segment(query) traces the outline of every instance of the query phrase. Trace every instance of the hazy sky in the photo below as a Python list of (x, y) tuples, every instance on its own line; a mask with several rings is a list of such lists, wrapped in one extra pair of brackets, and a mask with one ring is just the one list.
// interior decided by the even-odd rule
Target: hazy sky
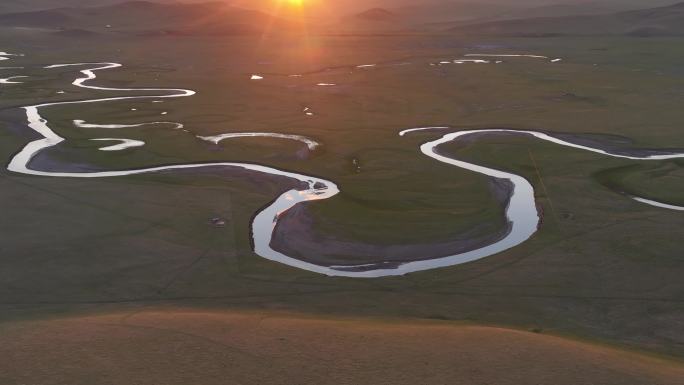
[[(349, 9), (364, 9), (379, 6), (391, 8), (409, 5), (434, 4), (500, 4), (510, 6), (540, 6), (558, 4), (579, 4), (586, 3), (609, 4), (618, 5), (622, 4), (632, 6), (639, 8), (641, 7), (646, 8), (658, 6), (665, 4), (673, 4), (684, 0), (303, 0), (311, 6), (324, 6), (328, 8)], [(284, 0), (227, 0), (243, 7), (267, 6), (272, 5), (274, 1), (286, 1)]]
[[(333, 17), (365, 10), (373, 7), (394, 8), (410, 5), (451, 4), (465, 4), (476, 5), (497, 4), (507, 9), (515, 8), (519, 9), (537, 6), (560, 4), (599, 4), (601, 8), (618, 11), (628, 9), (647, 8), (673, 4), (684, 0), (303, 0), (311, 14), (328, 15)], [(92, 6), (122, 2), (127, 0), (0, 0), (0, 11), (4, 12), (43, 9), (68, 6)], [(275, 3), (289, 0), (148, 0), (155, 2), (192, 2), (221, 1), (241, 7), (272, 11)], [(325, 12), (314, 12), (316, 10)]]

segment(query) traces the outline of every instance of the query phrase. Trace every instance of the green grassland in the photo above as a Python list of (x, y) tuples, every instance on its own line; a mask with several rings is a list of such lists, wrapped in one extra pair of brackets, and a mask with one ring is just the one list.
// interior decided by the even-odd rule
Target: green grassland
[[(34, 66), (67, 62), (118, 61), (126, 68), (98, 73), (98, 83), (115, 87), (180, 87), (198, 90), (197, 96), (155, 103), (137, 100), (44, 109), (56, 132), (70, 140), (46, 153), (51, 166), (75, 164), (90, 168), (118, 169), (187, 162), (216, 161), (254, 162), (336, 181), (343, 192), (336, 198), (309, 205), (317, 236), (385, 245), (446, 241), (469, 231), (481, 236), (501, 228), (503, 210), (485, 177), (433, 161), (419, 152), (419, 145), (438, 136), (440, 131), (398, 137), (400, 129), (443, 124), (457, 128), (509, 127), (579, 134), (603, 134), (629, 138), (634, 148), (683, 148), (684, 80), (681, 68), (684, 52), (681, 39), (591, 38), (467, 40), (451, 35), (282, 38), (232, 37), (135, 38), (94, 37), (77, 44), (35, 31), (13, 30), (0, 36), (0, 50), (26, 53), (11, 64), (27, 65), (25, 85), (0, 86), (0, 154), (7, 160), (32, 138), (17, 107), (33, 103), (118, 94), (70, 87), (76, 69), (40, 70)], [(279, 309), (336, 315), (446, 319), (527, 328), (591, 339), (683, 357), (684, 261), (677, 241), (684, 233), (683, 214), (642, 205), (620, 193), (625, 192), (683, 205), (682, 162), (621, 160), (540, 142), (526, 137), (488, 136), (465, 143), (445, 145), (442, 150), (458, 158), (523, 175), (534, 184), (544, 215), (542, 228), (530, 241), (507, 252), (473, 263), (394, 278), (357, 280), (324, 277), (266, 261), (250, 250), (249, 224), (253, 214), (293, 184), (286, 180), (218, 170), (172, 172), (96, 180), (78, 180), (23, 176), (1, 171), (0, 313), (3, 319), (157, 305), (176, 305), (214, 308)], [(295, 155), (301, 144), (269, 139), (232, 139), (216, 147), (193, 136), (246, 131), (282, 132), (310, 136), (324, 145), (304, 158)], [(431, 62), (482, 51), (541, 54), (565, 59), (557, 65), (530, 59), (506, 59), (503, 64), (430, 66)], [(190, 133), (162, 126), (131, 129), (78, 129), (69, 124), (74, 118), (93, 123), (133, 123), (162, 120), (183, 122)], [(146, 147), (119, 153), (98, 152), (95, 137), (122, 137), (147, 141)], [(355, 71), (344, 66), (407, 60), (415, 64)], [(207, 222), (216, 215), (227, 219), (227, 226), (218, 229)], [(288, 78), (277, 74), (309, 73), (304, 78)], [(249, 81), (250, 74), (264, 74), (264, 82)], [(318, 82), (338, 83), (338, 87), (315, 87)], [(306, 105), (316, 114), (312, 118), (302, 113)]]

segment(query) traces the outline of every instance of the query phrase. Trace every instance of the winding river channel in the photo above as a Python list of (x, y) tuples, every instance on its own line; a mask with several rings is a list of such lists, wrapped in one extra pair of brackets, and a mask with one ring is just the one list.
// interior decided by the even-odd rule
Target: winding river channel
[[(684, 158), (684, 153), (652, 153), (641, 156), (637, 153), (627, 154), (585, 144), (574, 143), (549, 133), (533, 131), (502, 129), (474, 130), (451, 132), (436, 140), (423, 144), (420, 149), (426, 155), (440, 162), (475, 172), (506, 183), (511, 188), (505, 213), (509, 230), (502, 238), (482, 247), (461, 253), (427, 260), (417, 255), (415, 260), (394, 264), (328, 266), (305, 261), (286, 255), (271, 247), (275, 229), (279, 219), (295, 206), (308, 202), (332, 198), (341, 191), (333, 181), (256, 164), (228, 162), (178, 164), (135, 169), (85, 172), (71, 172), (45, 171), (31, 167), (32, 159), (41, 152), (57, 145), (66, 140), (53, 131), (48, 120), (41, 115), (42, 110), (67, 105), (101, 103), (125, 100), (180, 98), (193, 96), (196, 92), (186, 89), (139, 88), (112, 88), (92, 85), (98, 71), (109, 70), (121, 67), (120, 63), (73, 63), (46, 66), (45, 69), (76, 67), (83, 76), (73, 81), (73, 86), (100, 91), (133, 92), (147, 94), (116, 97), (108, 97), (37, 104), (24, 107), (28, 127), (42, 137), (24, 146), (9, 162), (7, 169), (15, 173), (47, 177), (76, 178), (111, 178), (172, 170), (220, 167), (231, 169), (241, 169), (264, 174), (286, 177), (296, 182), (300, 187), (285, 192), (256, 214), (251, 224), (254, 252), (261, 257), (293, 267), (330, 276), (365, 278), (404, 275), (409, 273), (456, 265), (482, 259), (515, 247), (528, 240), (539, 229), (540, 219), (536, 204), (534, 188), (523, 176), (455, 159), (440, 154), (438, 150), (441, 145), (458, 140), (463, 137), (488, 133), (503, 133), (529, 136), (563, 146), (599, 153), (608, 156), (637, 160), (659, 160)], [(275, 133), (248, 132), (244, 133), (229, 133), (198, 138), (218, 144), (225, 139), (241, 137), (266, 137), (303, 142), (312, 151), (321, 144), (306, 136)], [(93, 124), (80, 120), (75, 120), (74, 125), (81, 128), (128, 128), (149, 125), (169, 125), (175, 128), (183, 128), (182, 124), (174, 122), (156, 122), (124, 125), (116, 124)], [(142, 141), (120, 138), (96, 138), (91, 140), (115, 143), (99, 149), (103, 151), (118, 151), (146, 145)], [(684, 208), (633, 196), (636, 201), (665, 209), (680, 210)], [(426, 130), (450, 129), (447, 127), (425, 127), (408, 129), (400, 132), (401, 136)], [(471, 56), (525, 56), (539, 58), (549, 58), (533, 55), (491, 55), (484, 54)], [(477, 62), (464, 58), (462, 62)], [(371, 68), (367, 65), (360, 68)]]

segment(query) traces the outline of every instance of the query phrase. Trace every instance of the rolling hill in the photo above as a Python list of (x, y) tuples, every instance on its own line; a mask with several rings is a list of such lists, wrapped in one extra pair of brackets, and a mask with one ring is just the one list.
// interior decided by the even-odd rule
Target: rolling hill
[(386, 9), (382, 8), (373, 8), (360, 13), (354, 16), (358, 19), (369, 21), (393, 21), (396, 19), (396, 15), (390, 11)]
[[(647, 8), (663, 7), (672, 5), (678, 2), (677, 0), (649, 0), (646, 2), (643, 0), (596, 0), (590, 1), (583, 0), (575, 2), (566, 1), (535, 6), (518, 6), (517, 8), (507, 11), (503, 9), (488, 21), (512, 19), (547, 17), (563, 17), (570, 16), (591, 15), (610, 14)], [(489, 20), (480, 20), (484, 22)]]
[(604, 15), (529, 18), (523, 19), (507, 20), (462, 25), (449, 29), (460, 34), (499, 36), (572, 36), (613, 35), (642, 36), (679, 36), (684, 35), (684, 3), (678, 3), (670, 6), (622, 12)]
[(412, 20), (398, 15), (388, 9), (376, 7), (342, 17), (338, 22), (319, 30), (328, 33), (336, 34), (337, 33), (385, 33), (402, 31), (410, 29)]
[(278, 31), (292, 27), (293, 23), (272, 16), (262, 12), (234, 7), (222, 2), (209, 2), (192, 4), (178, 3), (165, 4), (143, 1), (129, 1), (113, 5), (94, 7), (67, 7), (45, 10), (4, 14), (0, 15), (0, 25), (6, 27), (30, 27), (51, 28), (57, 30), (74, 30), (100, 32), (108, 31), (153, 34), (200, 34), (204, 35), (229, 34), (250, 34), (263, 32), (265, 25)]

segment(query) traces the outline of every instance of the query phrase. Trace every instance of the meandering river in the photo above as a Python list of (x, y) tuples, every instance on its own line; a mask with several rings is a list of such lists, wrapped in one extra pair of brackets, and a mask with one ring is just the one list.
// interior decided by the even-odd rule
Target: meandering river
[[(196, 92), (186, 89), (142, 88), (111, 88), (91, 84), (97, 77), (96, 72), (122, 67), (120, 63), (71, 63), (46, 66), (45, 69), (76, 67), (83, 76), (74, 80), (72, 84), (77, 87), (101, 91), (132, 92), (146, 94), (126, 96), (76, 100), (37, 104), (24, 107), (28, 127), (42, 137), (27, 144), (12, 158), (7, 167), (11, 172), (46, 177), (77, 178), (110, 178), (172, 170), (217, 167), (248, 170), (253, 172), (289, 178), (306, 186), (289, 190), (278, 197), (270, 204), (257, 213), (251, 224), (252, 235), (255, 253), (264, 258), (297, 268), (325, 275), (364, 278), (403, 275), (409, 273), (456, 265), (481, 259), (515, 247), (528, 240), (538, 230), (540, 219), (535, 200), (534, 188), (524, 177), (508, 172), (475, 164), (439, 154), (439, 146), (469, 136), (487, 133), (501, 133), (525, 135), (564, 146), (602, 154), (608, 156), (637, 160), (658, 160), (684, 158), (684, 153), (655, 153), (644, 155), (619, 153), (606, 148), (573, 142), (545, 132), (504, 129), (474, 130), (450, 132), (438, 139), (423, 144), (420, 149), (426, 155), (438, 161), (506, 182), (510, 187), (510, 194), (505, 212), (509, 230), (503, 237), (485, 246), (465, 252), (439, 258), (427, 259), (416, 256), (416, 260), (390, 265), (358, 265), (330, 266), (303, 261), (284, 254), (272, 248), (271, 243), (278, 220), (295, 206), (317, 200), (330, 199), (341, 191), (333, 181), (251, 163), (224, 162), (180, 164), (134, 169), (88, 172), (46, 171), (32, 167), (32, 159), (39, 153), (57, 145), (66, 140), (52, 129), (48, 120), (41, 115), (42, 110), (67, 105), (101, 103), (123, 100), (135, 100), (152, 99), (157, 102), (167, 98), (181, 98), (193, 96)], [(247, 132), (243, 133), (228, 133), (198, 138), (218, 144), (225, 139), (240, 137), (266, 137), (303, 142), (312, 151), (321, 144), (303, 135), (273, 133)], [(119, 124), (94, 124), (74, 119), (74, 125), (81, 128), (128, 128), (149, 125), (169, 125), (174, 128), (184, 128), (180, 122), (155, 122), (123, 125)], [(143, 146), (145, 142), (122, 138), (95, 138), (91, 140), (116, 143), (99, 149), (103, 151), (117, 151)], [(639, 202), (662, 208), (680, 210), (684, 208), (637, 197), (633, 198)], [(423, 127), (408, 129), (400, 132), (401, 136), (421, 131), (450, 129), (447, 127)], [(506, 57), (522, 56), (549, 59), (543, 55), (506, 55), (480, 54), (470, 56), (495, 57)], [(470, 62), (479, 63), (484, 61), (477, 59), (460, 59), (462, 63)], [(376, 65), (360, 65), (359, 68), (372, 68)], [(332, 82), (318, 85), (333, 86)]]

